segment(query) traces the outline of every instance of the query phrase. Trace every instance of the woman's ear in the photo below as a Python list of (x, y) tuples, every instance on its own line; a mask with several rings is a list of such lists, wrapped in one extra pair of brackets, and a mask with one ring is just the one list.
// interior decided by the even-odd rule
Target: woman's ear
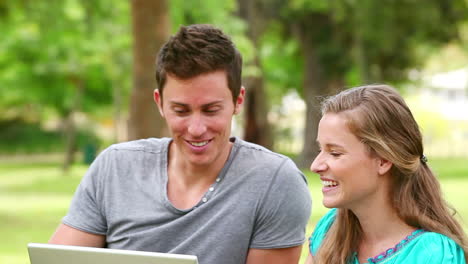
[(388, 160), (380, 158), (378, 158), (378, 163), (379, 161), (378, 167), (378, 171), (379, 175), (383, 175), (390, 171), (391, 167), (392, 167), (393, 163)]

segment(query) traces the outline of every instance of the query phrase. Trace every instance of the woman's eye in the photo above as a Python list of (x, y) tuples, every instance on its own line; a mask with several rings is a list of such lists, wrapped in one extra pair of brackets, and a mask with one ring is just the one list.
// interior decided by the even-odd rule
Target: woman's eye
[(334, 156), (332, 157), (337, 157), (341, 156), (341, 153), (337, 152), (330, 152), (330, 155)]

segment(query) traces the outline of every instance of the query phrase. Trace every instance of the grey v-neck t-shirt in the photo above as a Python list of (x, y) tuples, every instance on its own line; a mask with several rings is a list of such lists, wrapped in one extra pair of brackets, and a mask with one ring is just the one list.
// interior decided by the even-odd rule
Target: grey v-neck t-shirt
[(305, 228), (311, 212), (311, 199), (305, 177), (290, 159), (260, 146), (232, 137), (233, 145), (229, 158), (219, 175), (196, 206), (186, 210), (180, 210), (173, 206), (167, 196), (167, 173), (169, 138), (151, 138), (112, 145), (101, 153), (92, 164), (75, 192), (68, 214), (63, 219), (63, 223), (74, 228), (87, 232), (106, 236), (107, 247), (111, 248), (196, 255), (201, 264), (236, 264), (245, 263), (249, 248), (265, 249), (284, 248), (300, 245), (305, 241)]

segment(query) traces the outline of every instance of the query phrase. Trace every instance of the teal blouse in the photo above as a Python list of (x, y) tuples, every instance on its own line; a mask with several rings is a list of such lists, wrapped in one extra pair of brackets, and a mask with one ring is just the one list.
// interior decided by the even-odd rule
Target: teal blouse
[[(457, 264), (466, 264), (464, 253), (461, 247), (451, 239), (441, 234), (418, 229), (405, 238), (394, 247), (389, 249), (374, 257), (367, 260), (368, 264), (378, 263), (379, 264), (415, 263), (422, 264), (432, 263)], [(315, 255), (325, 235), (334, 221), (338, 209), (331, 209), (318, 223), (314, 231), (309, 240), (310, 244), (310, 251), (312, 255)], [(349, 264), (359, 264), (357, 253), (354, 253), (352, 260)]]

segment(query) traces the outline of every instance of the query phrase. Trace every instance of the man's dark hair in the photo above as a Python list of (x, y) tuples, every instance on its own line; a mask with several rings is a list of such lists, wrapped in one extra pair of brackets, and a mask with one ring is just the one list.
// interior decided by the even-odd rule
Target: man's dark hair
[(184, 80), (192, 78), (202, 74), (209, 73), (219, 70), (224, 70), (226, 73), (228, 86), (232, 94), (234, 103), (240, 91), (241, 86), (242, 58), (231, 39), (220, 30), (210, 25), (204, 24), (195, 24), (197, 25), (182, 26), (177, 33), (168, 40), (161, 49), (158, 55), (156, 63), (156, 78), (159, 91), (162, 96), (165, 83), (168, 75), (172, 75), (177, 78)]

